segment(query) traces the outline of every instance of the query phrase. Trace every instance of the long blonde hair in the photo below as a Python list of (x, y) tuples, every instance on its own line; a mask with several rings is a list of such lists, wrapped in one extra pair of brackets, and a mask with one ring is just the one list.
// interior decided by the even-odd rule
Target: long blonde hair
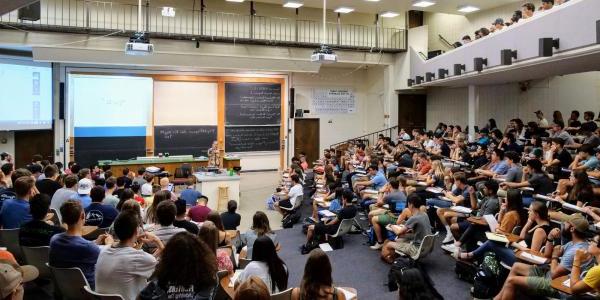
[(433, 161), (432, 162), (432, 172), (433, 170), (432, 176), (441, 180), (443, 180), (446, 175), (443, 164), (442, 163), (440, 160), (435, 160)]

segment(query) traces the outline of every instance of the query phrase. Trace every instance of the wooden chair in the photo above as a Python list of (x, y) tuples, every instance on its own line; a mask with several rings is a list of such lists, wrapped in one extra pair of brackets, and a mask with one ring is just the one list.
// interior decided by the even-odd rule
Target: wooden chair
[(51, 272), (55, 288), (59, 292), (63, 299), (68, 300), (75, 300), (86, 299), (86, 295), (84, 292), (84, 287), (90, 287), (82, 271), (78, 268), (59, 268), (53, 267), (47, 264)]
[(83, 288), (83, 292), (87, 300), (121, 300), (125, 299), (120, 295), (116, 294), (102, 294), (92, 291), (92, 289), (88, 286), (84, 286)]
[(293, 288), (290, 288), (286, 290), (275, 294), (272, 294), (270, 298), (272, 300), (290, 300), (292, 295), (292, 292)]
[(24, 263), (24, 258), (22, 250), (20, 246), (19, 239), (19, 228), (15, 229), (0, 229), (0, 246), (6, 247), (8, 251), (12, 253), (16, 260), (20, 263)]
[(52, 275), (50, 270), (47, 264), (49, 260), (49, 246), (42, 246), (40, 247), (22, 247), (22, 251), (24, 255), (25, 262), (30, 265), (34, 266), (38, 269), (39, 273), (39, 278), (47, 279), (51, 279)]
[(173, 178), (171, 181), (172, 184), (177, 185), (184, 185), (187, 183), (188, 177), (189, 176), (185, 176), (185, 174), (182, 168), (176, 168), (175, 171)]

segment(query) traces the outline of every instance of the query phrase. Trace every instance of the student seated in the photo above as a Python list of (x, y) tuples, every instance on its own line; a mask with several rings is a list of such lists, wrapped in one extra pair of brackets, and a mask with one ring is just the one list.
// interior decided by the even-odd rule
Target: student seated
[(218, 244), (219, 244), (219, 230), (212, 221), (208, 220), (201, 225), (199, 233), (199, 238), (208, 245), (215, 255), (218, 268), (219, 271), (227, 270), (231, 275), (234, 271), (233, 268), (233, 264), (231, 260), (231, 247), (228, 249), (220, 248)]
[(329, 259), (326, 253), (319, 248), (318, 248), (311, 251), (305, 265), (304, 273), (300, 283), (300, 286), (292, 290), (291, 300), (302, 300), (306, 299), (325, 300), (336, 299), (341, 300), (345, 299), (344, 293), (338, 289), (333, 285), (332, 272), (332, 267)]
[(280, 200), (274, 203), (274, 208), (278, 211), (283, 215), (284, 215), (288, 212), (281, 209), (282, 207), (287, 209), (291, 209), (296, 207), (296, 201), (302, 201), (303, 193), (303, 187), (300, 183), (300, 178), (295, 174), (290, 176), (293, 185), (288, 192), (286, 196), (280, 197)]
[(239, 285), (235, 292), (233, 300), (270, 300), (271, 298), (269, 289), (263, 281), (257, 276), (253, 275)]
[(69, 200), (60, 207), (63, 223), (67, 224), (67, 231), (53, 236), (50, 241), (49, 248), (49, 265), (58, 268), (70, 268), (75, 267), (80, 268), (92, 290), (95, 286), (95, 266), (101, 249), (96, 245), (112, 245), (113, 239), (111, 235), (107, 234), (103, 234), (98, 237), (95, 242), (85, 240), (82, 236), (82, 229), (84, 225), (85, 216), (83, 208), (80, 202), (75, 200)]
[(562, 169), (568, 169), (571, 164), (573, 160), (571, 155), (564, 147), (565, 144), (563, 139), (557, 138), (553, 138), (551, 141), (550, 152), (552, 153), (552, 157), (550, 160), (546, 161), (544, 165), (548, 173), (553, 174), (555, 179), (564, 178), (562, 174), (563, 174)]
[(152, 224), (157, 223), (156, 212), (157, 206), (161, 203), (167, 200), (171, 199), (171, 192), (167, 190), (160, 190), (154, 194), (152, 202), (148, 207), (145, 212), (144, 218), (143, 220), (145, 224)]
[(35, 187), (35, 180), (30, 176), (26, 176), (24, 177), (19, 177), (13, 184), (16, 197), (17, 198), (5, 200), (0, 210), (0, 224), (3, 229), (14, 229), (18, 228), (23, 224), (32, 220), (32, 217), (30, 213), (30, 207), (29, 200), (38, 193)]
[(357, 211), (355, 206), (353, 206), (351, 202), (353, 197), (353, 193), (349, 190), (345, 190), (342, 194), (342, 208), (335, 218), (331, 219), (312, 225), (308, 227), (306, 244), (301, 249), (302, 254), (306, 254), (311, 250), (306, 247), (314, 237), (319, 238), (324, 236), (327, 234), (332, 235), (336, 233), (342, 221), (348, 219), (353, 219), (356, 215)]
[(184, 229), (190, 233), (195, 234), (197, 235), (199, 231), (198, 225), (186, 219), (186, 204), (185, 200), (181, 199), (178, 199), (175, 203), (177, 211), (176, 217), (173, 223), (174, 226), (179, 228), (183, 228)]
[(139, 300), (170, 299), (194, 300), (199, 299), (211, 299), (217, 282), (217, 267), (215, 254), (211, 251), (210, 247), (203, 242), (196, 236), (184, 231), (173, 236), (166, 245), (160, 260), (157, 265), (155, 270), (151, 277), (152, 279), (139, 295)]
[[(323, 199), (329, 202), (329, 207), (323, 207), (319, 205), (319, 201), (313, 201), (312, 205), (313, 207), (312, 213), (311, 217), (313, 221), (317, 222), (318, 218), (319, 220), (318, 212), (326, 209), (332, 212), (337, 214), (342, 208), (341, 201), (342, 194), (344, 190), (342, 187), (336, 187), (333, 192), (331, 192)], [(329, 190), (331, 191), (331, 186)]]
[(562, 139), (567, 147), (574, 144), (574, 142), (573, 138), (568, 132), (564, 130), (564, 122), (560, 120), (555, 120), (550, 128), (551, 135), (549, 136), (552, 138), (557, 138)]
[(583, 145), (578, 149), (577, 154), (575, 158), (569, 167), (572, 170), (582, 170), (589, 171), (594, 169), (599, 166), (599, 159), (595, 156), (596, 152), (594, 148), (590, 145)]
[(57, 182), (59, 175), (58, 170), (55, 165), (47, 165), (44, 170), (44, 175), (45, 175), (44, 179), (38, 180), (36, 183), (36, 187), (40, 193), (46, 194), (50, 197), (52, 197), (56, 191), (63, 187), (61, 184)]
[[(553, 185), (553, 181), (549, 178), (548, 174), (544, 172), (541, 161), (536, 159), (532, 159), (527, 162), (527, 167), (523, 169), (524, 177), (522, 182), (515, 183), (511, 182), (504, 182), (500, 184), (501, 188), (504, 190), (511, 188), (516, 189), (527, 187), (533, 188), (533, 194), (546, 195), (550, 193), (554, 190)], [(525, 197), (523, 203), (524, 201), (525, 206), (529, 206), (533, 198), (529, 197)]]
[[(378, 165), (371, 164), (367, 169), (367, 173), (371, 179), (355, 181), (353, 187), (354, 191), (358, 193), (364, 189), (370, 187), (375, 190), (379, 191), (386, 184), (387, 180), (384, 173), (382, 168), (381, 170)], [(365, 196), (364, 193), (361, 193), (361, 197), (363, 200)]]
[(507, 163), (504, 159), (504, 151), (500, 149), (495, 148), (492, 153), (490, 162), (487, 167), (482, 168), (474, 170), (475, 174), (480, 176), (478, 179), (484, 179), (491, 178), (498, 175), (505, 175), (507, 172), (509, 167)]
[(225, 230), (219, 214), (215, 211), (211, 211), (207, 217), (206, 221), (211, 221), (216, 227), (218, 231), (218, 245), (219, 247), (228, 245), (230, 244), (230, 240)]
[[(564, 223), (562, 231), (557, 228), (552, 230), (548, 235), (546, 243), (546, 253), (551, 253), (551, 261), (550, 265), (531, 265), (517, 262), (512, 267), (508, 277), (502, 289), (494, 299), (504, 300), (515, 299), (517, 292), (522, 292), (531, 296), (546, 297), (559, 297), (557, 290), (551, 288), (551, 280), (569, 274), (574, 267), (574, 259), (577, 249), (588, 249), (588, 244), (585, 240), (585, 233), (589, 227), (587, 220), (579, 214), (574, 214)], [(578, 267), (581, 272), (590, 268), (593, 264), (593, 260), (590, 259), (586, 261), (580, 261)], [(571, 239), (571, 241), (562, 246), (553, 244), (561, 239), (561, 235)]]
[(407, 202), (408, 208), (411, 212), (411, 216), (404, 225), (391, 225), (390, 229), (398, 236), (396, 240), (383, 245), (382, 254), (383, 259), (389, 263), (393, 262), (395, 256), (395, 249), (409, 256), (413, 256), (418, 250), (421, 242), (425, 236), (431, 234), (431, 226), (427, 214), (421, 211), (421, 206), (425, 205), (425, 200), (415, 193), (413, 193), (408, 196)]
[(208, 201), (209, 201), (208, 197), (204, 196), (200, 196), (197, 201), (197, 205), (189, 209), (188, 213), (188, 217), (193, 221), (199, 223), (201, 223), (205, 221), (211, 211), (211, 210), (208, 206)]
[(265, 284), (269, 287), (271, 294), (286, 290), (287, 288), (288, 276), (289, 276), (287, 267), (277, 254), (275, 245), (269, 237), (263, 235), (257, 238), (254, 243), (254, 252), (252, 256), (252, 260), (244, 269), (235, 282), (235, 287), (246, 280), (251, 276), (255, 275), (262, 279)]
[(50, 224), (45, 221), (49, 209), (50, 201), (50, 197), (45, 194), (37, 194), (29, 201), (32, 220), (22, 225), (19, 231), (19, 244), (23, 247), (32, 247), (49, 246), (51, 237), (56, 234), (64, 232), (64, 228)]
[(114, 177), (110, 177), (105, 180), (106, 191), (105, 189), (105, 197), (102, 203), (105, 204), (110, 205), (116, 208), (116, 207), (119, 202), (119, 198), (116, 196), (114, 194), (116, 187), (116, 180)]
[(186, 204), (191, 207), (195, 206), (197, 202), (197, 201), (202, 195), (200, 192), (195, 189), (195, 185), (197, 181), (196, 177), (192, 175), (193, 176), (189, 176), (186, 182), (186, 187), (182, 192), (181, 190), (179, 198), (185, 200)]
[(156, 214), (158, 225), (157, 227), (153, 228), (153, 232), (164, 244), (168, 243), (169, 239), (173, 237), (175, 234), (186, 231), (186, 229), (176, 227), (172, 224), (175, 220), (177, 210), (175, 204), (171, 201), (163, 201), (157, 206)]
[(93, 202), (85, 209), (86, 217), (85, 225), (96, 226), (100, 228), (106, 228), (110, 227), (113, 222), (116, 218), (119, 212), (114, 207), (102, 203), (105, 196), (105, 192), (103, 187), (99, 186), (94, 186), (90, 192), (90, 196)]
[(70, 199), (79, 201), (82, 205), (84, 209), (88, 207), (91, 203), (92, 201), (90, 195), (91, 190), (94, 185), (93, 181), (92, 180), (87, 178), (82, 178), (84, 179), (80, 179), (77, 185), (77, 194)]
[[(136, 213), (132, 211), (124, 211), (118, 215), (114, 223), (114, 231), (119, 242), (106, 248), (100, 252), (95, 268), (96, 292), (110, 294), (119, 294), (125, 299), (134, 300), (140, 292), (146, 285), (148, 280), (154, 271), (157, 261), (156, 257), (160, 257), (161, 253), (164, 249), (164, 246), (160, 239), (150, 232), (139, 232), (141, 221)], [(153, 245), (156, 249), (153, 254), (146, 253), (140, 248), (147, 243)]]
[(252, 259), (253, 246), (257, 238), (262, 236), (266, 236), (272, 239), (274, 244), (278, 248), (280, 247), (278, 242), (277, 235), (271, 230), (268, 219), (265, 213), (261, 211), (257, 211), (253, 217), (253, 223), (251, 229), (240, 235), (241, 242), (245, 245), (246, 251), (242, 251), (240, 254), (240, 258), (245, 258)]
[(237, 202), (234, 200), (229, 200), (227, 206), (227, 211), (222, 213), (220, 216), (225, 230), (237, 230), (237, 228), (240, 224), (241, 219), (241, 215), (237, 213), (236, 214), (237, 206)]
[[(600, 240), (600, 236), (596, 235), (590, 242), (587, 250), (579, 249), (576, 251), (574, 256), (571, 273), (569, 277), (570, 281), (570, 287), (573, 295), (581, 295), (589, 292), (596, 293), (600, 292), (600, 265), (597, 264), (600, 262), (600, 251), (599, 246)], [(587, 274), (582, 279), (582, 265), (591, 258), (596, 260), (596, 264), (588, 270)]]

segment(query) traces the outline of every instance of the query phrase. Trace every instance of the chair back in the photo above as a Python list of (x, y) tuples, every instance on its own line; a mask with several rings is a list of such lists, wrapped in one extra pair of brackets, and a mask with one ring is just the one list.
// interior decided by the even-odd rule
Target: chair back
[(49, 258), (49, 246), (42, 246), (40, 247), (22, 247), (23, 252), (25, 261), (28, 265), (33, 265), (38, 269), (39, 273), (39, 278), (47, 279), (51, 279), (52, 275), (50, 270), (47, 265)]
[(15, 258), (19, 263), (23, 263), (24, 261), (23, 253), (22, 252), (19, 241), (19, 228), (15, 229), (0, 229), (0, 246), (6, 247), (8, 251), (12, 253)]
[(89, 285), (82, 271), (78, 268), (59, 268), (53, 267), (47, 264), (50, 270), (52, 275), (55, 288), (65, 300), (73, 300), (86, 299), (86, 296), (84, 292), (84, 287), (89, 286)]
[(188, 163), (184, 163), (181, 165), (181, 169), (184, 177), (186, 178), (192, 175), (192, 165)]
[(60, 218), (58, 213), (56, 209), (50, 208), (50, 212), (54, 214), (52, 218), (49, 220), (56, 226), (60, 226), (61, 224)]
[(290, 300), (292, 295), (292, 292), (293, 288), (290, 288), (286, 290), (285, 291), (274, 294), (271, 295), (270, 299), (273, 300)]
[(228, 271), (227, 270), (217, 271), (217, 286), (215, 294), (213, 298), (214, 299), (230, 299), (229, 294), (225, 291), (225, 287), (221, 285), (221, 280), (229, 275)]
[(88, 286), (84, 286), (83, 291), (84, 294), (87, 300), (121, 300), (125, 299), (120, 295), (116, 294), (102, 294), (95, 292)]
[(340, 224), (336, 233), (330, 237), (338, 237), (346, 234), (350, 232), (352, 228), (354, 221), (354, 219), (343, 219)]
[(435, 243), (435, 238), (437, 237), (438, 233), (438, 232), (434, 233), (436, 234), (426, 235), (421, 242), (418, 252), (412, 257), (411, 258), (416, 261), (426, 256), (433, 251)]
[(238, 267), (239, 269), (243, 269), (252, 261), (251, 259), (239, 258)]
[(175, 169), (174, 178), (186, 178), (186, 175), (185, 177), (183, 170), (181, 168), (177, 168)]

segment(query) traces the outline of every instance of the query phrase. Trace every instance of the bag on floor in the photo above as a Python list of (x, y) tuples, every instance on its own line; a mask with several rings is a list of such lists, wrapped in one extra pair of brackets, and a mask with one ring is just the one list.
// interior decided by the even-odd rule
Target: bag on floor
[(455, 266), (455, 272), (457, 276), (460, 280), (465, 281), (471, 283), (473, 283), (474, 278), (477, 271), (477, 267), (473, 264), (472, 263), (459, 260), (457, 260)]
[(275, 210), (274, 205), (277, 200), (275, 195), (271, 195), (273, 196), (268, 197), (266, 201), (266, 206), (268, 210)]
[(282, 223), (282, 227), (285, 228), (292, 228), (294, 224), (298, 223), (301, 217), (301, 215), (299, 211), (295, 211), (293, 212), (288, 214), (283, 218)]
[(427, 288), (431, 293), (433, 297), (432, 300), (440, 300), (444, 299), (435, 288), (434, 284), (432, 280), (424, 268), (418, 263), (411, 259), (407, 257), (399, 257), (395, 259), (388, 273), (388, 281), (387, 285), (390, 292), (398, 290), (398, 282), (401, 277), (403, 272), (405, 272), (410, 269), (415, 269), (419, 271), (424, 281)]
[(499, 292), (502, 287), (507, 274), (507, 270), (501, 266), (500, 262), (495, 253), (491, 252), (487, 252), (474, 277), (472, 297), (477, 298), (492, 298)]

